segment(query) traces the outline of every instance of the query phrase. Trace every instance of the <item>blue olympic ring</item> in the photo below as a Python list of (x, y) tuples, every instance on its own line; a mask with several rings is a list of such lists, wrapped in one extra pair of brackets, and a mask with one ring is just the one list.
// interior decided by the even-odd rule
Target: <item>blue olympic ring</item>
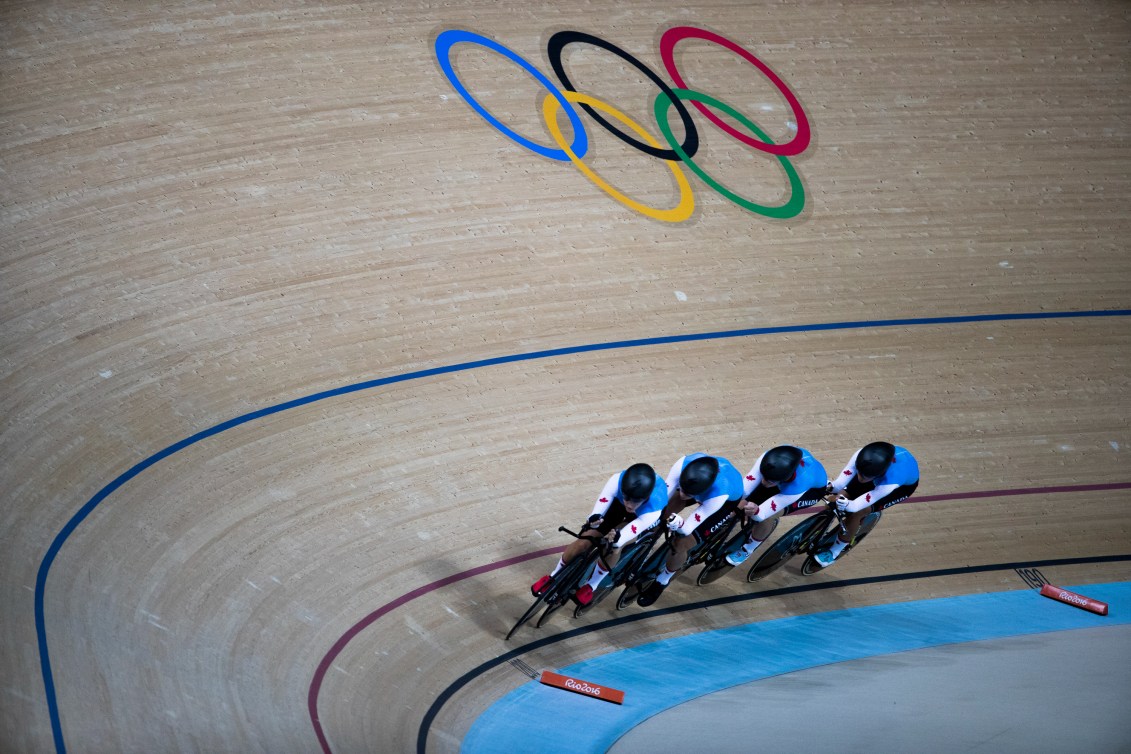
[(450, 57), (450, 48), (460, 42), (477, 44), (504, 56), (532, 75), (558, 101), (568, 117), (574, 133), (574, 140), (569, 149), (578, 157), (583, 157), (588, 151), (588, 137), (579, 115), (562, 93), (548, 78), (516, 53), (495, 41), (470, 31), (453, 29), (442, 32), (436, 39), (435, 50), (438, 61), (447, 79), (466, 102), (495, 128), (519, 144), (538, 154), (558, 161), (569, 162), (571, 157), (562, 149), (554, 149), (534, 142), (520, 135), (497, 119), (473, 97), (462, 84), (453, 69)]

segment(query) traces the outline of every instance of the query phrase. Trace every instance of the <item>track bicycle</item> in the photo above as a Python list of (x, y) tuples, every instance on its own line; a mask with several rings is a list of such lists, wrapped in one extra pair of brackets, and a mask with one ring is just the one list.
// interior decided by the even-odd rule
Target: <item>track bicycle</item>
[[(668, 557), (674, 550), (675, 534), (665, 526), (663, 530), (664, 544), (653, 552), (642, 565), (634, 578), (625, 582), (625, 587), (617, 601), (617, 609), (622, 610), (635, 601), (639, 594), (651, 585), (664, 567)], [(717, 559), (732, 540), (728, 541), (728, 536), (740, 517), (740, 511), (736, 508), (731, 516), (701, 542), (695, 544), (688, 553), (686, 561), (673, 578), (693, 567)], [(746, 535), (740, 531), (741, 537)]]
[(581, 617), (616, 589), (637, 578), (653, 547), (661, 537), (659, 524), (657, 523), (624, 548), (620, 558), (594, 591), (592, 601), (587, 605), (578, 605), (574, 611), (574, 618)]
[[(728, 540), (724, 546), (718, 550), (715, 556), (707, 561), (696, 580), (697, 585), (703, 586), (714, 582), (726, 575), (736, 567), (727, 562), (726, 557), (741, 548), (745, 543), (754, 524), (753, 518), (747, 518), (738, 532)], [(769, 538), (776, 529), (781, 517), (779, 516), (771, 519), (772, 525), (765, 538)]]
[(582, 528), (581, 534), (575, 533), (562, 526), (558, 530), (579, 539), (586, 539), (595, 544), (585, 552), (575, 557), (555, 575), (542, 593), (535, 597), (534, 601), (518, 620), (506, 635), (505, 640), (509, 640), (519, 628), (529, 622), (539, 610), (544, 609), (535, 624), (535, 628), (543, 626), (548, 618), (570, 600), (587, 581), (598, 558), (604, 561), (612, 547), (612, 542), (605, 537), (584, 534), (589, 529), (587, 525)]
[[(835, 504), (826, 502), (824, 509), (795, 526), (770, 546), (753, 565), (747, 575), (747, 582), (754, 582), (762, 579), (780, 568), (797, 554), (807, 555), (801, 569), (802, 574), (808, 576), (824, 569), (815, 561), (815, 555), (832, 544), (832, 540), (843, 528), (844, 514), (839, 511)], [(878, 523), (882, 513), (877, 511), (866, 515), (854, 539), (835, 561), (841, 561)]]

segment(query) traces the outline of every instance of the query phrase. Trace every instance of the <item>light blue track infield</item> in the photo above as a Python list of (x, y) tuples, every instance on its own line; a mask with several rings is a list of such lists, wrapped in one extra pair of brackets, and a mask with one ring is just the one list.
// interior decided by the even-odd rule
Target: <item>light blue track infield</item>
[[(828, 664), (936, 646), (1014, 636), (1131, 623), (1131, 582), (1063, 587), (1110, 604), (1109, 616), (1101, 616), (1043, 597), (1035, 590), (1000, 592), (850, 609), (775, 620), (684, 636), (619, 651), (556, 670), (561, 673), (625, 691), (625, 703), (620, 706), (549, 687), (533, 681), (503, 697), (478, 718), (462, 743), (462, 754), (484, 754), (501, 751), (537, 751), (541, 754), (605, 751), (633, 727), (664, 710), (706, 694), (764, 678)], [(545, 731), (565, 729), (569, 735), (547, 736)], [(582, 720), (585, 724), (555, 725)]]

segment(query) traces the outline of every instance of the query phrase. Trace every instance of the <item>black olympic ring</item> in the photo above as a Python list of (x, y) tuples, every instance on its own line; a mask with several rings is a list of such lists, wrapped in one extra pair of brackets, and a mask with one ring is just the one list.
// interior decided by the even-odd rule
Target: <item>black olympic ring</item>
[[(684, 125), (686, 136), (681, 148), (688, 158), (695, 156), (699, 146), (699, 137), (689, 112), (667, 83), (634, 56), (608, 41), (582, 32), (568, 30), (555, 33), (547, 44), (549, 60), (557, 76), (567, 91), (577, 91), (566, 74), (562, 60), (562, 52), (567, 45), (575, 42), (591, 44), (606, 50), (623, 59), (649, 78), (674, 105)], [(611, 124), (588, 104), (578, 103), (585, 112), (608, 131), (629, 145), (644, 153), (664, 160), (683, 161), (683, 157), (673, 149), (664, 149), (646, 144), (628, 135)]]

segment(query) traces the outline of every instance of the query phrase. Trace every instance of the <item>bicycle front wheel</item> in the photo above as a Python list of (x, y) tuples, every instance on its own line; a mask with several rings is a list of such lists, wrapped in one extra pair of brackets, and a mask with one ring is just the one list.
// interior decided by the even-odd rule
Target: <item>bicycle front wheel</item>
[(547, 598), (547, 606), (535, 625), (536, 629), (542, 627), (552, 615), (568, 602), (591, 574), (597, 557), (597, 549), (591, 549), (587, 554), (578, 557), (565, 566), (560, 573), (558, 582)]
[(526, 611), (506, 635), (505, 640), (509, 640), (519, 628), (531, 620), (536, 613), (545, 606), (549, 606), (554, 609), (545, 611), (534, 626), (539, 628), (548, 617), (548, 613), (552, 613), (559, 607), (576, 591), (579, 578), (588, 571), (588, 567), (592, 561), (590, 557), (582, 555), (567, 564), (552, 579), (550, 584), (541, 596), (536, 597), (534, 602)]
[(505, 641), (510, 639), (514, 635), (517, 630), (528, 622), (545, 604), (549, 588), (535, 599), (531, 606), (527, 609), (505, 636)]

